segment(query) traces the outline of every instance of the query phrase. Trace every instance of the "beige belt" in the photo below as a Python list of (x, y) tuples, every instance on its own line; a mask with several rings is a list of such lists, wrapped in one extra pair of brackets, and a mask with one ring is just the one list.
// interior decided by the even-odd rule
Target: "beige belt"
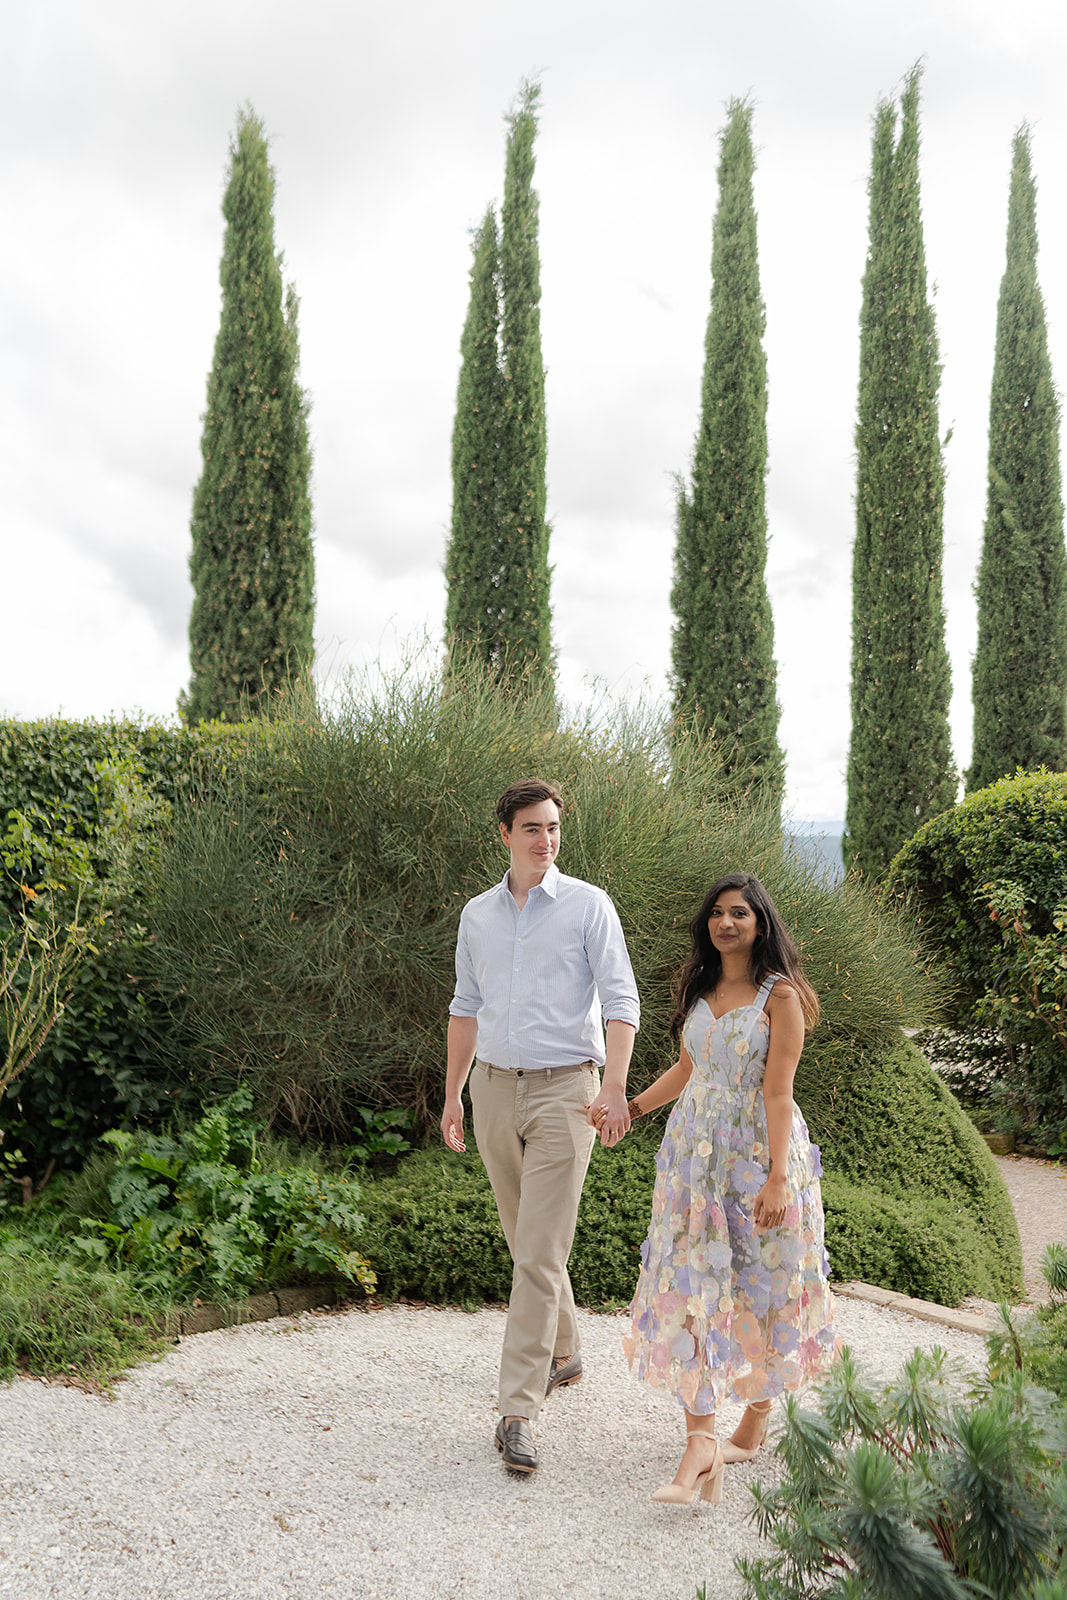
[(474, 1065), (482, 1070), (490, 1077), (494, 1075), (514, 1077), (533, 1076), (543, 1076), (549, 1080), (553, 1074), (570, 1073), (592, 1070), (599, 1070), (597, 1063), (591, 1060), (573, 1065), (534, 1069), (516, 1069), (504, 1068), (476, 1059)]

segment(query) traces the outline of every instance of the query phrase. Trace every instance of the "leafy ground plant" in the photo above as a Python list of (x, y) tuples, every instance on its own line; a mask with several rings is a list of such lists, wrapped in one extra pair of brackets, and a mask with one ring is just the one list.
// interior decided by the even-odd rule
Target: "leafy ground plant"
[(347, 1159), (361, 1166), (394, 1164), (399, 1156), (411, 1150), (411, 1144), (405, 1135), (413, 1130), (414, 1112), (401, 1108), (390, 1108), (382, 1110), (360, 1107), (357, 1111), (363, 1127), (357, 1131), (356, 1141), (347, 1146), (344, 1153)]
[(985, 1382), (967, 1392), (942, 1351), (912, 1353), (897, 1380), (877, 1391), (865, 1384), (847, 1347), (810, 1411), (787, 1399), (785, 1432), (777, 1448), (787, 1473), (778, 1488), (754, 1487), (754, 1520), (773, 1550), (767, 1557), (738, 1560), (747, 1600), (807, 1600), (813, 1594), (839, 1600), (977, 1600), (978, 1596), (1007, 1600), (1064, 1595), (1067, 1506), (1063, 1453), (1067, 1438), (1050, 1394), (1027, 1387), (1020, 1374)]
[(257, 1288), (301, 1278), (357, 1283), (369, 1292), (375, 1287), (374, 1274), (354, 1244), (363, 1226), (358, 1185), (349, 1175), (327, 1175), (304, 1165), (264, 1171), (258, 1152), (261, 1128), (249, 1119), (250, 1092), (241, 1088), (206, 1112), (189, 1130), (173, 1135), (135, 1135), (117, 1130), (103, 1136), (122, 1157), (106, 1185), (110, 1208), (104, 1217), (83, 1217), (76, 1244), (89, 1259), (123, 1264), (138, 1287), (187, 1298), (196, 1294), (231, 1300)]

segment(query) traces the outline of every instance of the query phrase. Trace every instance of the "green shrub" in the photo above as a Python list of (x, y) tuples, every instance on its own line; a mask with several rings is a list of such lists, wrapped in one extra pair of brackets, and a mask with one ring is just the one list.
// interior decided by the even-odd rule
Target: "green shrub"
[[(1063, 942), (1067, 919), (1067, 774), (1038, 771), (1000, 780), (923, 827), (898, 855), (890, 871), (889, 886), (908, 899), (932, 951), (943, 954), (953, 987), (948, 1036), (939, 1031), (928, 1046), (957, 1068), (951, 1081), (972, 1099), (981, 1096), (1001, 1123), (1050, 1148), (1067, 1148), (1067, 968)], [(1000, 1044), (990, 1050), (990, 1035)]]
[[(360, 1187), (348, 1175), (328, 1175), (305, 1164), (265, 1170), (259, 1156), (260, 1129), (247, 1117), (251, 1096), (244, 1089), (214, 1106), (191, 1127), (175, 1135), (113, 1132), (103, 1136), (120, 1154), (107, 1182), (108, 1208), (104, 1217), (83, 1214), (80, 1233), (71, 1243), (93, 1259), (126, 1267), (136, 1286), (186, 1300), (197, 1294), (224, 1299), (236, 1299), (255, 1289), (307, 1279), (355, 1283), (371, 1291), (375, 1282), (363, 1256), (353, 1247), (365, 1220), (357, 1209)], [(99, 1207), (99, 1191), (85, 1190)]]
[[(106, 1127), (161, 1119), (174, 1109), (177, 1087), (159, 1071), (160, 1036), (173, 1025), (165, 1004), (144, 985), (141, 958), (147, 936), (140, 904), (140, 876), (159, 825), (177, 795), (203, 794), (225, 780), (227, 749), (247, 735), (243, 730), (214, 726), (189, 731), (127, 723), (73, 723), (56, 720), (33, 723), (0, 720), (0, 830), (4, 871), (0, 878), (0, 938), (42, 934), (54, 913), (60, 939), (79, 905), (79, 919), (91, 936), (65, 992), (62, 1013), (27, 1071), (0, 1096), (0, 1138), (22, 1150), (28, 1171), (37, 1178), (50, 1166), (77, 1167)], [(173, 1061), (182, 1057), (177, 1040), (167, 1053)]]
[(803, 1409), (793, 1397), (787, 1398), (785, 1432), (776, 1452), (785, 1464), (785, 1478), (774, 1488), (754, 1487), (755, 1522), (772, 1553), (736, 1562), (749, 1600), (808, 1600), (811, 1595), (876, 1596), (881, 1600), (961, 1600), (981, 1594), (995, 1600), (1025, 1600), (1063, 1592), (1060, 1583), (1046, 1590), (1044, 1580), (1064, 1577), (1063, 1552), (1067, 1527), (1062, 1428), (1050, 1417), (1049, 1398), (1017, 1382), (979, 1383), (967, 1398), (941, 1352), (915, 1351), (898, 1378), (876, 1390), (864, 1384), (847, 1349), (816, 1393), (818, 1409)]
[[(835, 1279), (858, 1279), (942, 1304), (957, 1305), (968, 1293), (996, 1297), (1013, 1291), (1021, 1278), (1020, 1248), (1011, 1205), (988, 1148), (916, 1052), (904, 1043), (865, 1073), (846, 1127), (856, 1131), (851, 1147), (843, 1139), (823, 1148), (826, 1243)], [(383, 1294), (465, 1304), (508, 1299), (512, 1266), (501, 1231), (489, 1182), (469, 1135), (466, 1157), (433, 1147), (402, 1158), (394, 1175), (366, 1183), (363, 1202), (367, 1222), (361, 1241)], [(595, 1146), (582, 1195), (569, 1271), (577, 1301), (584, 1305), (627, 1304), (632, 1296), (651, 1211), (655, 1153), (662, 1134), (662, 1116), (641, 1123), (615, 1151)]]
[(225, 776), (228, 750), (250, 736), (248, 727), (209, 722), (190, 729), (151, 722), (109, 721), (69, 721), (57, 718), (32, 722), (0, 718), (0, 818), (12, 811), (35, 812), (54, 819), (55, 827), (90, 845), (98, 838), (112, 803), (112, 795), (100, 774), (116, 764), (130, 763), (159, 799), (170, 804), (181, 794), (203, 791), (208, 772)]
[[(471, 1306), (484, 1302), (506, 1301), (511, 1294), (512, 1264), (501, 1229), (489, 1180), (468, 1133), (466, 1156), (431, 1148), (404, 1158), (394, 1175), (367, 1182), (362, 1200), (367, 1222), (360, 1240), (383, 1294)], [(596, 1144), (581, 1201), (569, 1269), (576, 1300), (585, 1305), (614, 1305), (631, 1299), (639, 1268), (639, 1251), (648, 1229), (654, 1173), (655, 1144), (634, 1138), (611, 1152)]]
[(932, 1014), (933, 984), (915, 959), (907, 932), (860, 884), (830, 891), (813, 863), (798, 860), (783, 845), (779, 815), (726, 779), (714, 748), (697, 745), (673, 766), (659, 717), (618, 707), (596, 707), (583, 722), (562, 726), (551, 694), (514, 694), (480, 676), (442, 692), (438, 678), (410, 672), (376, 688), (351, 688), (324, 709), (293, 700), (292, 714), (234, 752), (233, 782), (217, 800), (178, 802), (164, 847), (150, 920), (154, 968), (166, 993), (181, 994), (201, 1082), (218, 1090), (246, 1078), (265, 1112), (287, 1126), (344, 1144), (357, 1107), (396, 1104), (415, 1111), (424, 1130), (437, 1122), (458, 917), (465, 900), (501, 878), (506, 862), (492, 814), (496, 796), (516, 775), (539, 770), (560, 782), (567, 800), (560, 868), (604, 886), (614, 897), (626, 932), (644, 1008), (631, 1081), (637, 1090), (665, 1065), (670, 978), (688, 949), (688, 920), (713, 877), (743, 864), (765, 880), (806, 950), (825, 1017), (806, 1054), (803, 1075), (808, 1102), (827, 1109), (864, 1048), (888, 1040), (900, 1025)]
[(509, 1299), (513, 1267), (499, 1223), (490, 1183), (468, 1135), (466, 1156), (431, 1148), (403, 1158), (395, 1175), (366, 1182), (363, 1195), (365, 1225), (360, 1241), (382, 1294), (388, 1298), (403, 1296), (446, 1304), (476, 1305)]
[(852, 1184), (827, 1171), (822, 1186), (826, 1224), (826, 1246), (836, 1280), (858, 1280), (943, 1305), (955, 1306), (969, 1294), (993, 1295), (999, 1286), (990, 1268), (989, 1247), (974, 1217), (944, 1201), (915, 1190), (908, 1196), (866, 1184)]
[(128, 1276), (72, 1258), (56, 1225), (35, 1224), (0, 1227), (0, 1380), (7, 1381), (21, 1372), (42, 1376), (67, 1376), (105, 1385), (123, 1369), (164, 1347), (154, 1322), (162, 1303), (138, 1291)]
[[(827, 1246), (836, 1276), (859, 1278), (953, 1306), (969, 1292), (994, 1299), (1015, 1294), (1022, 1282), (1021, 1249), (1013, 1209), (995, 1162), (980, 1134), (912, 1044), (902, 1038), (894, 1048), (868, 1060), (867, 1069), (853, 1076), (835, 1136), (821, 1144), (826, 1173)], [(850, 1210), (853, 1200), (834, 1180), (867, 1192), (863, 1223)], [(885, 1221), (877, 1220), (884, 1197)], [(863, 1246), (863, 1233), (870, 1233), (870, 1246)]]
[(1067, 897), (1067, 774), (1039, 771), (1003, 779), (967, 797), (960, 805), (925, 824), (899, 852), (890, 867), (887, 883), (894, 892), (907, 896), (931, 947), (946, 960), (957, 993), (955, 1018), (966, 1022), (975, 1003), (990, 989), (1004, 962), (1004, 942), (999, 924), (991, 918), (987, 884), (1017, 884), (1039, 937), (1051, 934), (1053, 912)]

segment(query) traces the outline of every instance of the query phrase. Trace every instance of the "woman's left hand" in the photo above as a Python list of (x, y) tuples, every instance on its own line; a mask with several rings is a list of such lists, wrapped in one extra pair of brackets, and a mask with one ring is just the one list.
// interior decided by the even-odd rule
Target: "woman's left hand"
[(786, 1184), (784, 1178), (778, 1178), (772, 1175), (766, 1181), (755, 1198), (752, 1215), (755, 1225), (762, 1230), (780, 1226), (784, 1220), (786, 1208)]

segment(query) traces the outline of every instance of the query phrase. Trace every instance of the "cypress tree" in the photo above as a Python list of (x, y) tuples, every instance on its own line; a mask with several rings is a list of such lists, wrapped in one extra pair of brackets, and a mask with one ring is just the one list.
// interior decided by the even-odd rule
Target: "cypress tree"
[(899, 139), (893, 104), (882, 101), (875, 115), (870, 186), (869, 243), (862, 295), (857, 456), (856, 536), (853, 562), (852, 715), (844, 853), (846, 864), (877, 877), (921, 823), (955, 803), (957, 786), (949, 730), (950, 670), (944, 634), (942, 575), (944, 473), (938, 427), (939, 352), (933, 310), (928, 300), (919, 185), (919, 68), (908, 76), (902, 97)]
[[(545, 384), (540, 335), (540, 271), (538, 241), (538, 199), (533, 183), (539, 85), (524, 81), (516, 107), (509, 114), (498, 269), (493, 266), (497, 238), (489, 214), (476, 235), (453, 440), (453, 521), (446, 569), (449, 586), (446, 619), (450, 651), (474, 652), (499, 672), (542, 679), (553, 674), (546, 490)], [(479, 457), (495, 466), (491, 480), (479, 465)], [(491, 370), (490, 352), (497, 353), (496, 371)]]
[(1059, 409), (1049, 361), (1043, 300), (1037, 277), (1036, 187), (1032, 176), (1029, 129), (1021, 128), (1014, 138), (1005, 269), (1000, 288), (990, 410), (987, 511), (981, 560), (975, 590), (978, 603), (978, 642), (973, 667), (974, 738), (968, 788), (975, 791), (1020, 768), (1067, 767), (1067, 591), (1059, 451)]
[(491, 205), (473, 238), (469, 307), (461, 339), (461, 362), (452, 445), (453, 497), (451, 535), (446, 561), (447, 598), (446, 635), (450, 652), (475, 657), (496, 668), (507, 647), (506, 618), (500, 609), (499, 592), (506, 565), (506, 547), (501, 537), (499, 461), (505, 381), (500, 362), (499, 247), (495, 214)]
[(672, 604), (676, 619), (672, 639), (672, 674), (678, 720), (725, 744), (727, 760), (739, 770), (756, 773), (780, 799), (784, 764), (779, 744), (772, 612), (766, 586), (767, 369), (764, 350), (765, 310), (760, 286), (753, 186), (752, 107), (733, 100), (721, 138), (718, 177), (719, 198), (713, 226), (711, 304), (706, 331), (701, 420), (694, 453), (691, 490), (679, 483), (677, 499), (677, 534)]
[(193, 499), (191, 573), (195, 594), (190, 624), (191, 684), (180, 706), (186, 722), (268, 709), (270, 695), (287, 681), (309, 670), (313, 656), (314, 578), (309, 481), (308, 403), (298, 380), (297, 298), (291, 286), (284, 291), (280, 258), (275, 252), (273, 214), (275, 182), (262, 125), (250, 109), (240, 112), (223, 206), (226, 228), (220, 271), (222, 308), (208, 390), (201, 445), (203, 468)]

